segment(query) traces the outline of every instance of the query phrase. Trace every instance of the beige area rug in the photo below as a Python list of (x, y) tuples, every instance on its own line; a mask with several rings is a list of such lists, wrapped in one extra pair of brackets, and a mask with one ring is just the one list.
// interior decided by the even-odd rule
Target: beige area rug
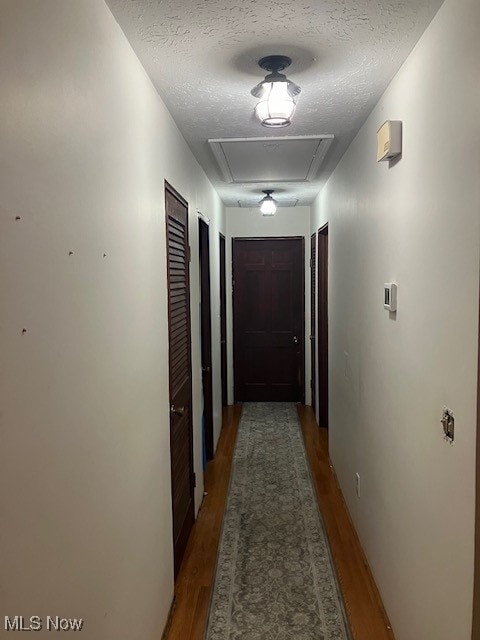
[(228, 499), (217, 561), (217, 567), (206, 632), (206, 640), (351, 640), (348, 625), (309, 468), (295, 404), (282, 403), (250, 403), (244, 405), (236, 446)]

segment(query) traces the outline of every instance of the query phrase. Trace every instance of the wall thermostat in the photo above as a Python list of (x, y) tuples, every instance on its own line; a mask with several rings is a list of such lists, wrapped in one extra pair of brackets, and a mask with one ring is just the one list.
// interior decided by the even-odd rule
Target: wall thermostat
[(397, 308), (397, 285), (393, 283), (384, 283), (384, 308), (391, 312), (396, 312)]
[(401, 154), (402, 150), (402, 121), (386, 121), (380, 128), (377, 133), (377, 162), (386, 161), (390, 160)]

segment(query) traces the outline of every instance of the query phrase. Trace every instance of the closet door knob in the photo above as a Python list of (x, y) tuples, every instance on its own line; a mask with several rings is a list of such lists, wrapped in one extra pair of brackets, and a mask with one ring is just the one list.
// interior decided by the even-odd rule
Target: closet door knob
[(185, 412), (186, 410), (185, 406), (176, 407), (176, 406), (172, 404), (170, 408), (170, 411), (171, 415), (176, 415), (181, 416), (185, 415)]

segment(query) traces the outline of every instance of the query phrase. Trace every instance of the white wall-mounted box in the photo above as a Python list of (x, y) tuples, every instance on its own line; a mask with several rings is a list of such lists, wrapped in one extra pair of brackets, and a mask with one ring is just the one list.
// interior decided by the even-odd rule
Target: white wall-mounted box
[(402, 150), (402, 121), (386, 121), (377, 132), (377, 162), (390, 160), (401, 154)]
[(393, 283), (384, 283), (384, 308), (391, 312), (396, 312), (397, 308), (397, 285)]

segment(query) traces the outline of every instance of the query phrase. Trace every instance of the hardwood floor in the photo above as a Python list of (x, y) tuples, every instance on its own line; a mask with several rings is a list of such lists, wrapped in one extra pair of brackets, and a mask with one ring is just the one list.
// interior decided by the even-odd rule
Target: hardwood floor
[(351, 520), (328, 455), (328, 430), (318, 428), (311, 407), (299, 407), (298, 411), (300, 418), (304, 439), (316, 490), (334, 561), (352, 633), (354, 640), (394, 640), (394, 636), (374, 581)]
[[(394, 640), (382, 603), (349, 516), (328, 457), (328, 435), (326, 429), (318, 429), (311, 407), (299, 407), (298, 411), (313, 477), (331, 548), (354, 640)], [(203, 640), (216, 561), (216, 556), (229, 482), (233, 452), (242, 408), (237, 405), (224, 410), (223, 425), (215, 459), (208, 465), (205, 478), (206, 496), (190, 538), (184, 559), (175, 587), (175, 598), (170, 621), (164, 636), (165, 640)]]
[(165, 636), (165, 640), (203, 640), (210, 598), (210, 592), (214, 577), (217, 549), (220, 537), (223, 515), (228, 489), (232, 459), (241, 412), (241, 406), (237, 405), (224, 409), (222, 430), (217, 448), (215, 459), (208, 463), (205, 478), (205, 498), (192, 532), (175, 586), (175, 599), (169, 624)]

